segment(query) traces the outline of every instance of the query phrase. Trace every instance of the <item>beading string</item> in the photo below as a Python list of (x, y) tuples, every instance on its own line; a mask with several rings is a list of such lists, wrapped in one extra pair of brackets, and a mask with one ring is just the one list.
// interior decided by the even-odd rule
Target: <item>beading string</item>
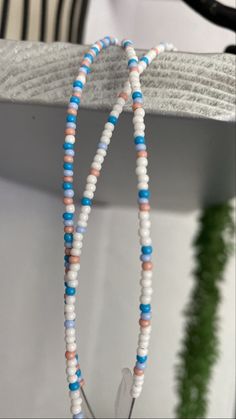
[(139, 322), (140, 326), (136, 363), (134, 368), (133, 383), (131, 394), (133, 401), (141, 394), (144, 377), (144, 369), (146, 368), (151, 327), (150, 325), (151, 315), (152, 273), (152, 244), (150, 234), (150, 206), (149, 201), (150, 195), (148, 183), (149, 179), (147, 172), (148, 158), (145, 140), (145, 133), (143, 99), (140, 83), (140, 75), (158, 54), (174, 49), (171, 44), (161, 44), (157, 47), (152, 49), (139, 60), (130, 40), (123, 41), (121, 46), (125, 51), (128, 59), (129, 79), (124, 85), (122, 92), (120, 93), (104, 127), (90, 171), (81, 203), (81, 207), (76, 230), (73, 221), (75, 209), (74, 205), (73, 174), (74, 148), (76, 129), (77, 114), (83, 89), (92, 64), (96, 56), (104, 49), (112, 45), (118, 45), (118, 41), (111, 37), (106, 37), (96, 42), (84, 56), (78, 76), (73, 84), (73, 93), (70, 99), (67, 113), (64, 149), (64, 183), (63, 181), (65, 212), (63, 216), (64, 221), (65, 259), (65, 328), (67, 376), (69, 384), (71, 403), (71, 412), (74, 419), (80, 419), (84, 417), (82, 411), (82, 401), (80, 390), (84, 384), (78, 358), (75, 331), (75, 316), (76, 289), (78, 285), (77, 275), (80, 268), (80, 261), (83, 239), (85, 233), (98, 178), (100, 174), (103, 162), (116, 124), (126, 102), (132, 92), (133, 110), (134, 140), (137, 157), (136, 162), (136, 172), (138, 183), (139, 231), (141, 250), (141, 275), (140, 318)]

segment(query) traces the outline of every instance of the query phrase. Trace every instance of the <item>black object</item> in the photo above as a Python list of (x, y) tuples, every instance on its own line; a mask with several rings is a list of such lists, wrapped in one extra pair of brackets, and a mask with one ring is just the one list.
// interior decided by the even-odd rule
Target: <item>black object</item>
[(22, 40), (26, 40), (27, 38), (28, 28), (28, 24), (29, 6), (29, 0), (24, 0), (23, 7), (23, 14), (22, 23), (21, 38)]
[(7, 24), (8, 18), (8, 14), (10, 2), (9, 0), (4, 0), (3, 2), (2, 9), (2, 13), (0, 25), (0, 38), (4, 38), (5, 36)]
[(231, 45), (229, 46), (225, 49), (225, 52), (231, 54), (236, 54), (236, 45)]
[(59, 36), (60, 24), (61, 18), (64, 2), (64, 0), (58, 0), (58, 3), (56, 13), (55, 23), (54, 36), (54, 40), (57, 41), (59, 40)]
[(74, 17), (76, 6), (77, 0), (73, 0), (71, 5), (69, 21), (68, 30), (68, 42), (72, 42), (73, 26)]
[(83, 43), (83, 39), (85, 23), (89, 5), (89, 0), (82, 0), (82, 3), (80, 12), (80, 16), (78, 22), (77, 38), (77, 42), (78, 44), (82, 44)]
[(46, 37), (46, 32), (47, 14), (47, 0), (41, 0), (41, 9), (40, 26), (40, 41), (44, 42)]
[(204, 17), (214, 23), (222, 27), (227, 28), (231, 30), (236, 31), (236, 9), (231, 7), (226, 6), (217, 1), (213, 0), (182, 0), (187, 4), (196, 11)]

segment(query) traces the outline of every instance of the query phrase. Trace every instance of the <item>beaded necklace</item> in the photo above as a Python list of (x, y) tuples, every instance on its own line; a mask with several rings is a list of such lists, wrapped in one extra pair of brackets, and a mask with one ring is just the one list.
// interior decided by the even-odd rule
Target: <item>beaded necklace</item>
[(65, 211), (63, 215), (64, 222), (65, 260), (65, 299), (64, 312), (65, 316), (66, 366), (67, 378), (69, 385), (71, 404), (71, 412), (74, 419), (83, 419), (81, 392), (85, 396), (82, 388), (84, 384), (77, 354), (75, 323), (76, 316), (75, 312), (76, 292), (78, 285), (78, 272), (80, 268), (80, 257), (85, 233), (97, 182), (115, 126), (128, 98), (132, 93), (132, 103), (134, 131), (134, 140), (136, 152), (136, 173), (138, 182), (139, 232), (141, 251), (141, 275), (140, 318), (139, 322), (140, 330), (131, 394), (133, 401), (141, 394), (144, 378), (144, 372), (147, 362), (148, 350), (151, 328), (152, 262), (152, 243), (150, 235), (150, 206), (149, 201), (150, 195), (148, 183), (149, 179), (147, 173), (148, 157), (145, 136), (143, 97), (140, 84), (140, 75), (158, 54), (174, 48), (169, 44), (161, 44), (157, 47), (152, 49), (139, 60), (130, 40), (123, 41), (121, 45), (125, 52), (128, 59), (129, 79), (125, 84), (108, 118), (101, 136), (95, 156), (93, 160), (81, 202), (81, 207), (76, 228), (73, 221), (75, 209), (74, 203), (73, 174), (74, 148), (76, 129), (77, 114), (83, 89), (92, 63), (97, 55), (104, 49), (112, 45), (118, 45), (118, 41), (114, 38), (107, 36), (94, 44), (84, 56), (78, 75), (73, 84), (73, 93), (70, 99), (67, 112), (64, 149), (64, 174), (63, 183)]

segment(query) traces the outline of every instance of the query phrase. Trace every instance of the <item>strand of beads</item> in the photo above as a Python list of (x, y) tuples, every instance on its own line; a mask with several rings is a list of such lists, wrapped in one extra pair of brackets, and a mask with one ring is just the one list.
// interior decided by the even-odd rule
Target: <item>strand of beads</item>
[[(109, 144), (111, 140), (112, 134), (120, 114), (122, 111), (125, 103), (131, 93), (130, 82), (127, 81), (114, 106), (109, 116), (98, 145), (97, 151), (95, 155), (87, 181), (86, 187), (81, 202), (81, 210), (79, 216), (78, 224), (74, 235), (71, 252), (69, 253), (73, 256), (80, 256), (82, 248), (84, 234), (86, 230), (89, 214), (90, 214), (92, 201), (96, 188), (97, 179), (100, 173), (104, 159), (106, 155)], [(144, 70), (159, 53), (172, 49), (171, 45), (160, 44), (158, 47), (153, 49), (143, 56), (138, 65), (138, 69), (141, 74)], [(133, 397), (137, 397), (141, 392), (140, 383), (143, 382), (143, 378), (136, 374), (134, 377), (134, 387), (132, 390)], [(139, 125), (141, 121), (136, 118), (142, 114), (144, 117), (144, 112), (141, 106), (135, 105), (135, 110), (136, 114), (133, 120), (136, 131), (143, 128)], [(130, 56), (129, 48), (127, 48), (128, 58), (130, 58), (128, 65), (130, 69), (136, 67), (137, 67), (137, 59), (128, 56)], [(145, 144), (135, 140), (137, 153), (147, 150)], [(138, 84), (133, 81), (133, 88), (140, 88), (140, 83)], [(81, 417), (83, 416), (80, 412), (79, 415), (74, 415), (74, 418)], [(136, 104), (141, 101), (136, 98), (134, 99)], [(73, 268), (73, 264), (69, 263), (69, 267)], [(137, 394), (138, 387), (140, 391), (138, 395)], [(139, 203), (148, 203), (143, 201)], [(130, 41), (126, 41), (129, 45)], [(138, 361), (142, 361), (140, 357)], [(140, 154), (138, 158), (142, 157)]]
[[(90, 211), (90, 206), (83, 207), (79, 225), (74, 234), (74, 223), (73, 221), (75, 209), (73, 198), (74, 197), (73, 180), (73, 165), (75, 152), (74, 148), (76, 129), (77, 114), (83, 89), (92, 63), (97, 55), (104, 49), (112, 45), (117, 45), (116, 38), (106, 37), (101, 40), (96, 42), (84, 56), (79, 72), (78, 76), (73, 84), (73, 93), (70, 99), (67, 112), (64, 149), (64, 174), (63, 183), (65, 211), (63, 215), (64, 222), (65, 260), (65, 303), (64, 307), (65, 325), (66, 359), (66, 372), (69, 385), (71, 404), (71, 413), (75, 419), (80, 419), (84, 417), (82, 411), (82, 400), (79, 389), (84, 383), (78, 361), (76, 338), (75, 323), (76, 316), (75, 312), (76, 290), (78, 283), (77, 275), (80, 268), (80, 256), (82, 244), (82, 240), (85, 229), (86, 219)], [(95, 176), (93, 171), (90, 176)]]

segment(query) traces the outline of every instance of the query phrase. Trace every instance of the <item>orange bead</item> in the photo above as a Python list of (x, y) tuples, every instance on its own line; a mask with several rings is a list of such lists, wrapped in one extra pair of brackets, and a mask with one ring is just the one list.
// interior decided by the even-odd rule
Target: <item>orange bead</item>
[(65, 135), (73, 135), (74, 136), (76, 132), (75, 133), (75, 129), (71, 128), (66, 128), (65, 131)]
[(71, 359), (75, 358), (76, 352), (75, 351), (71, 352), (67, 351), (65, 354), (65, 356), (67, 360), (71, 360)]
[(137, 157), (148, 157), (148, 155), (147, 151), (143, 150), (137, 152)]
[(74, 159), (73, 160), (73, 156), (65, 155), (64, 158), (64, 162), (71, 163), (73, 163)]
[(64, 228), (64, 232), (67, 233), (73, 233), (74, 231), (74, 230), (73, 226), (65, 226)]
[(77, 110), (73, 108), (68, 108), (67, 113), (70, 114), (77, 116)]
[(145, 271), (152, 270), (153, 265), (152, 262), (148, 261), (150, 262), (143, 262), (142, 265), (142, 269)]
[(90, 170), (90, 174), (96, 176), (97, 178), (100, 174), (100, 171), (96, 169), (91, 168), (93, 169)]
[(139, 108), (142, 108), (142, 104), (140, 103), (134, 103), (132, 106), (133, 111), (134, 111)]
[(64, 197), (63, 199), (63, 203), (66, 205), (74, 204), (73, 203), (73, 198)]
[(146, 203), (142, 203), (144, 204), (140, 204), (139, 207), (140, 211), (150, 211), (150, 204)]
[(70, 263), (74, 264), (75, 263), (79, 263), (80, 261), (80, 257), (78, 256), (70, 256), (69, 261)]
[(121, 92), (118, 96), (118, 97), (122, 97), (126, 102), (128, 100), (128, 96), (125, 92)]
[(138, 376), (140, 376), (144, 375), (144, 371), (139, 369), (135, 367), (134, 370), (134, 374)]
[(150, 321), (148, 320), (141, 319), (139, 320), (139, 324), (141, 327), (145, 327), (144, 328), (149, 326), (150, 325)]

